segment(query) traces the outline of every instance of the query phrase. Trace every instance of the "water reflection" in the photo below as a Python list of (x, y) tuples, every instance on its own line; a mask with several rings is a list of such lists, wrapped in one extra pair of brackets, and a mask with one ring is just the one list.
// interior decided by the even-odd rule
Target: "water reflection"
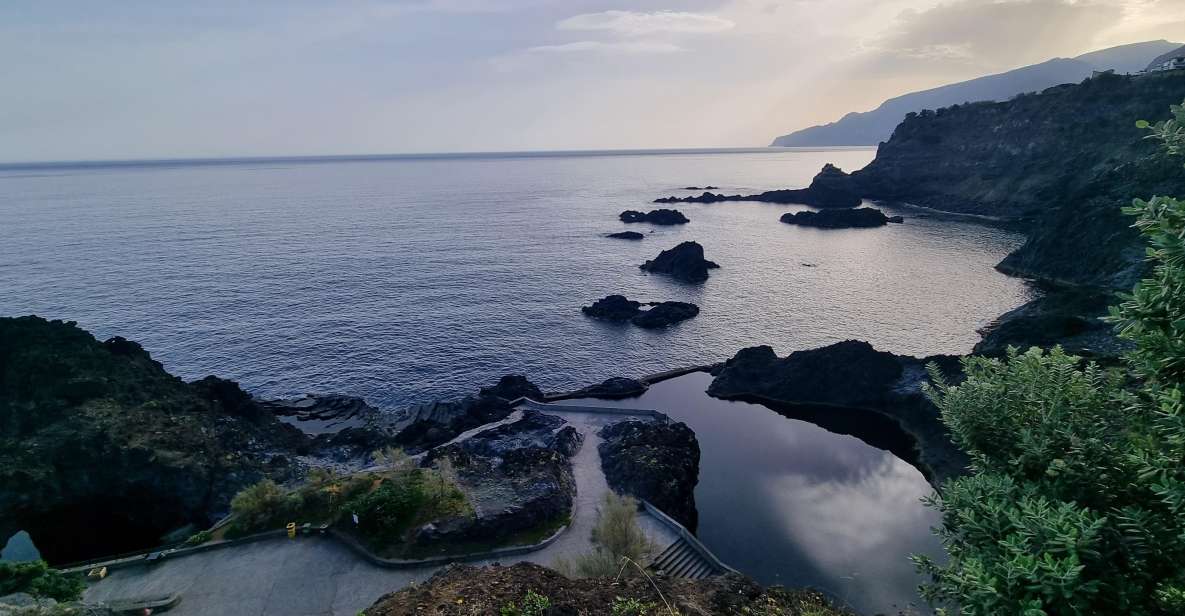
[(700, 482), (696, 492), (700, 538), (726, 562), (765, 584), (818, 587), (838, 597), (863, 613), (892, 612), (919, 603), (915, 588), (920, 581), (907, 558), (910, 553), (941, 554), (941, 546), (929, 530), (939, 518), (918, 501), (932, 489), (917, 469), (890, 453), (851, 436), (833, 433), (807, 422), (786, 418), (761, 405), (717, 400), (704, 393), (712, 378), (705, 373), (694, 373), (654, 385), (643, 397), (622, 401), (595, 401), (599, 405), (658, 409), (694, 428), (702, 450)]

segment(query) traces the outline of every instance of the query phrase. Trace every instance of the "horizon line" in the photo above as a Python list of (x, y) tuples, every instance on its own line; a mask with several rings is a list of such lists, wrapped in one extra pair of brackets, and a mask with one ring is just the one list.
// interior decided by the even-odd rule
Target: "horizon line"
[(0, 161), (0, 170), (55, 167), (96, 167), (192, 165), (209, 165), (260, 162), (339, 162), (403, 159), (442, 159), (538, 157), (559, 156), (619, 156), (661, 154), (691, 154), (725, 152), (748, 153), (773, 153), (787, 151), (834, 151), (872, 149), (877, 145), (853, 146), (770, 146), (751, 147), (636, 148), (608, 149), (517, 150), (497, 151), (478, 151), (348, 154), (264, 155), (234, 156), (208, 156), (152, 158)]

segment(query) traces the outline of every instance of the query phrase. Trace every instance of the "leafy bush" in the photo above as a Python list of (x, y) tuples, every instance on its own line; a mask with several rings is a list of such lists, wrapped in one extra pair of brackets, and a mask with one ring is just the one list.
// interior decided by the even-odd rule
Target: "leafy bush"
[(231, 502), (231, 511), (236, 517), (235, 525), (245, 529), (258, 529), (274, 523), (280, 519), (285, 510), (286, 495), (276, 483), (269, 479), (265, 479), (244, 489), (234, 496)]
[(208, 530), (202, 530), (192, 535), (185, 541), (185, 545), (190, 546), (195, 546), (208, 542), (213, 538), (212, 533)]
[(550, 600), (547, 596), (539, 594), (532, 590), (528, 590), (518, 605), (511, 603), (502, 607), (500, 611), (500, 616), (543, 616), (551, 606)]
[[(947, 385), (934, 370), (934, 385), (929, 392), (956, 442), (971, 455), (972, 475), (948, 482), (929, 503), (943, 514), (940, 534), (950, 558), (943, 566), (921, 556), (914, 560), (933, 579), (922, 591), (932, 602), (957, 604), (965, 616), (1071, 614), (1171, 615), (1185, 612), (1185, 328), (1185, 201), (1159, 197), (1126, 208), (1147, 240), (1154, 269), (1111, 313), (1120, 334), (1136, 343), (1124, 369), (1108, 371), (1061, 352), (1033, 349), (1021, 355), (1012, 349), (1004, 360), (965, 358), (966, 381), (957, 386)], [(1147, 126), (1177, 154), (1185, 141), (1185, 109), (1173, 106), (1174, 120)]]
[(630, 598), (616, 597), (610, 607), (611, 616), (645, 616), (657, 608), (657, 604), (650, 602), (643, 602), (635, 598)]
[(386, 479), (375, 489), (351, 499), (343, 508), (359, 516), (358, 528), (367, 537), (384, 543), (398, 541), (414, 520), (417, 514), (429, 501), (429, 496), (421, 473), (415, 473), (402, 480)]
[(45, 597), (60, 601), (74, 601), (79, 599), (85, 587), (85, 583), (81, 576), (64, 574), (58, 570), (52, 569), (43, 561), (16, 563), (0, 561), (0, 596), (22, 592), (38, 597)]
[(631, 560), (640, 566), (653, 550), (653, 546), (637, 522), (637, 501), (629, 497), (624, 497), (608, 492), (598, 512), (598, 520), (592, 532), (592, 540), (596, 545), (592, 551), (576, 556), (572, 562), (561, 562), (556, 565), (563, 572), (584, 577), (614, 577), (623, 573), (632, 574), (637, 571), (637, 567), (623, 567)]

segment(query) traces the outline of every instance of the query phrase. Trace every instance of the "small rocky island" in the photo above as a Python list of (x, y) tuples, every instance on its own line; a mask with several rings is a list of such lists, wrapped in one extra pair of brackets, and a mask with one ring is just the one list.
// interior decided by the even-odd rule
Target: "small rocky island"
[(806, 189), (788, 189), (768, 191), (753, 195), (727, 195), (708, 192), (686, 197), (677, 197), (673, 196), (656, 199), (654, 203), (703, 203), (707, 204), (731, 201), (749, 201), (782, 204), (801, 204), (821, 208), (853, 208), (859, 206), (862, 200), (858, 191), (854, 190), (849, 180), (850, 176), (829, 162), (815, 177)]
[(655, 259), (647, 261), (638, 267), (645, 271), (668, 275), (673, 278), (687, 282), (702, 282), (708, 279), (710, 269), (720, 268), (718, 264), (705, 259), (702, 245), (694, 241), (686, 241), (671, 249), (662, 251)]
[[(582, 312), (591, 317), (616, 322), (630, 322), (637, 326), (649, 329), (664, 328), (674, 324), (697, 316), (700, 310), (695, 304), (673, 301), (644, 303), (627, 299), (623, 296), (614, 294), (598, 300), (591, 305), (582, 307)], [(650, 308), (643, 309), (644, 305)]]
[(636, 240), (642, 240), (645, 236), (641, 233), (633, 231), (622, 231), (624, 232), (609, 233), (606, 237), (615, 239)]
[(691, 221), (687, 217), (677, 210), (669, 209), (656, 209), (645, 213), (633, 210), (627, 210), (622, 212), (619, 217), (622, 222), (629, 223), (648, 223), (658, 225), (674, 225), (685, 224)]
[(901, 223), (905, 220), (900, 216), (886, 216), (880, 209), (861, 207), (849, 209), (830, 209), (818, 211), (802, 211), (782, 214), (780, 221), (787, 224), (830, 229), (859, 228), (867, 228), (883, 226), (889, 223)]

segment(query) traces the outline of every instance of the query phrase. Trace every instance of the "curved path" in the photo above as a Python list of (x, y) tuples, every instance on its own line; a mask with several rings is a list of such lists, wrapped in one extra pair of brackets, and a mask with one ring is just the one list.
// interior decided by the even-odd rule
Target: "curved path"
[[(237, 616), (354, 616), (385, 594), (427, 579), (441, 567), (433, 566), (410, 569), (394, 569), (375, 566), (329, 536), (301, 536), (295, 539), (262, 541), (174, 558), (152, 565), (113, 570), (108, 577), (85, 590), (85, 601), (102, 602), (179, 593), (181, 602), (167, 613), (178, 616), (218, 615)], [(529, 405), (563, 417), (584, 435), (584, 443), (572, 461), (577, 490), (571, 524), (566, 532), (550, 545), (529, 554), (499, 559), (501, 565), (527, 561), (552, 567), (560, 559), (568, 559), (592, 549), (591, 531), (595, 523), (597, 507), (609, 489), (601, 468), (598, 431), (603, 426), (632, 417), (549, 405)], [(639, 523), (655, 545), (656, 555), (679, 540), (679, 535), (649, 514), (640, 512)], [(462, 439), (492, 426), (488, 424), (457, 437)], [(477, 561), (470, 564), (481, 566), (495, 561)]]

